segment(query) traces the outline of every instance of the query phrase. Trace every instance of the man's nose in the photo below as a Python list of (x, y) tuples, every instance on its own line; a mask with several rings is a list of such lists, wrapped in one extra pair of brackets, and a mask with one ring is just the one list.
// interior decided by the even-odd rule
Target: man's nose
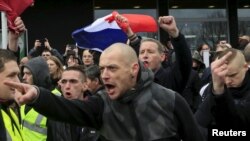
[(228, 85), (232, 83), (232, 79), (227, 77), (225, 79), (225, 83)]
[(101, 74), (101, 77), (104, 81), (108, 79), (109, 77), (109, 73), (107, 69), (106, 68), (104, 69), (103, 70)]

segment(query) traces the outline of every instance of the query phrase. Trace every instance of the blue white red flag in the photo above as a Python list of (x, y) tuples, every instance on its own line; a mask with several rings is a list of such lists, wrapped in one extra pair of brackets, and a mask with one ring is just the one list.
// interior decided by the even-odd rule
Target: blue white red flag
[(75, 40), (78, 47), (88, 49), (99, 51), (101, 52), (106, 48), (113, 44), (118, 42), (125, 43), (127, 42), (127, 36), (118, 25), (116, 21), (114, 20), (106, 20), (114, 15), (110, 14), (106, 16), (98, 19), (95, 21), (90, 25), (80, 29), (74, 31), (72, 34), (73, 39)]

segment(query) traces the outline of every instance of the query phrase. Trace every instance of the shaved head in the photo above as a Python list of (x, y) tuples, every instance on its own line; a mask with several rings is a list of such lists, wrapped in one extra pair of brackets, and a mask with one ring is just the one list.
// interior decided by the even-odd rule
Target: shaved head
[(227, 86), (228, 87), (235, 87), (233, 88), (239, 87), (241, 86), (244, 80), (246, 74), (248, 70), (248, 66), (245, 60), (243, 53), (239, 50), (231, 48), (224, 51), (220, 54), (219, 53), (219, 58), (222, 57), (229, 52), (233, 53), (228, 57), (226, 64), (228, 64), (227, 67), (228, 72), (224, 78), (225, 83)]
[(112, 53), (119, 54), (121, 58), (123, 58), (122, 60), (126, 61), (124, 62), (130, 64), (136, 62), (138, 62), (138, 58), (135, 51), (128, 45), (123, 43), (116, 43), (114, 44), (113, 44), (109, 47), (107, 48), (103, 51), (101, 56)]
[(101, 77), (108, 95), (113, 100), (118, 99), (124, 94), (135, 87), (139, 70), (139, 64), (137, 56), (134, 50), (129, 46), (125, 44), (121, 43), (115, 43), (106, 49), (102, 52), (99, 63), (100, 73), (101, 71)]
[(241, 67), (245, 65), (246, 63), (245, 57), (244, 57), (243, 53), (239, 50), (231, 48), (229, 49), (227, 49), (220, 54), (219, 57), (220, 58), (222, 57), (229, 52), (232, 52), (232, 55), (228, 58), (227, 62), (228, 60), (228, 64), (231, 64), (235, 66), (236, 67)]

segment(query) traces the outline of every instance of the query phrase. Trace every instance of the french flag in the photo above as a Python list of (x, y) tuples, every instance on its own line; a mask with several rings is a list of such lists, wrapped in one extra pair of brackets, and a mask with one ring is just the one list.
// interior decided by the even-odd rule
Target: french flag
[(77, 30), (72, 33), (72, 36), (73, 38), (76, 42), (77, 46), (81, 48), (95, 50), (101, 52), (106, 48), (113, 44), (114, 43), (120, 42), (122, 43), (126, 43), (128, 39), (127, 36), (118, 25), (116, 21), (114, 20), (111, 21), (106, 19), (111, 19), (109, 18), (114, 16), (111, 14), (110, 14), (106, 16), (98, 19), (88, 26)]
[[(119, 23), (121, 22), (115, 20), (115, 18), (119, 13), (113, 10), (112, 14), (110, 14), (106, 16), (96, 20), (95, 22), (88, 26), (77, 30), (72, 33), (72, 36), (76, 43), (80, 48), (85, 48), (102, 52), (103, 50), (114, 43), (120, 42), (122, 43), (126, 43), (128, 39), (127, 36), (124, 31), (127, 27), (128, 25), (125, 23)], [(141, 32), (157, 32), (158, 27), (156, 22), (154, 18), (150, 16), (146, 15), (138, 14), (122, 14), (122, 16), (126, 17), (128, 20), (130, 26), (134, 33)]]

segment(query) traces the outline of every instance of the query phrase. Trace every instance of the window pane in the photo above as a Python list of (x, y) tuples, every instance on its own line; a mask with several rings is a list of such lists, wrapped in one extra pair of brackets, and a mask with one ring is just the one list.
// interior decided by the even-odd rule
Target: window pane
[(212, 46), (219, 40), (223, 40), (228, 39), (227, 23), (226, 16), (226, 10), (224, 9), (171, 9), (169, 14), (175, 16), (177, 23), (178, 26), (181, 32), (185, 35), (186, 39), (192, 50), (195, 50), (199, 44), (204, 43), (206, 43)]
[(249, 12), (250, 14), (250, 10), (249, 8), (247, 9), (238, 9), (238, 21), (239, 33), (240, 37), (242, 35), (250, 35), (250, 17)]

